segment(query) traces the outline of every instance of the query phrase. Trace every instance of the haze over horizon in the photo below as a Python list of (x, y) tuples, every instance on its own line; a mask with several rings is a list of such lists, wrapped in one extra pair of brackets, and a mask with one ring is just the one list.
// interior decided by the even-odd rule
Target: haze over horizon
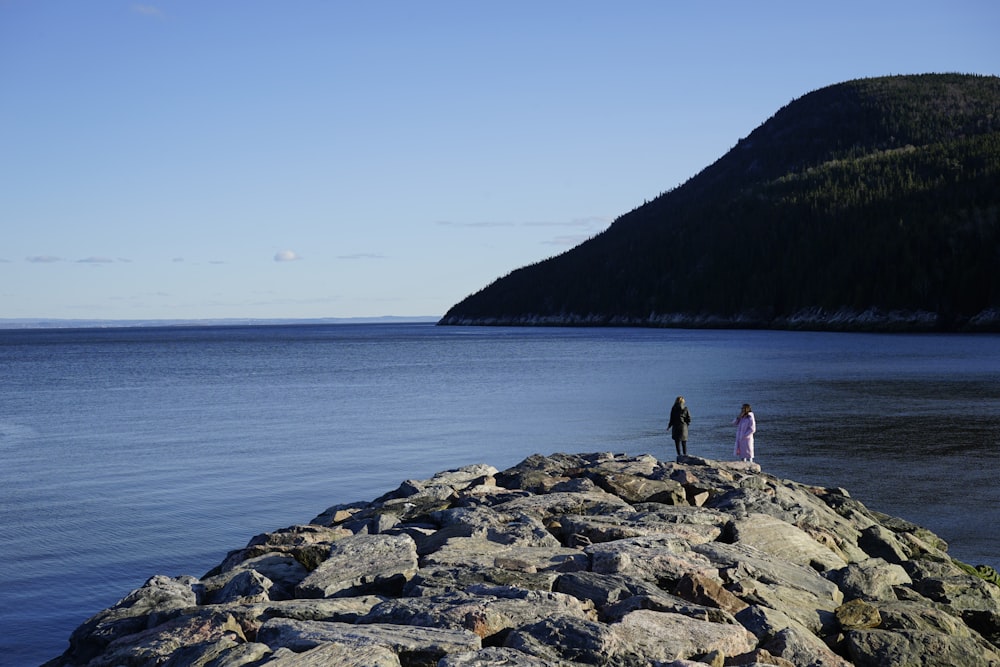
[(790, 101), (819, 88), (856, 78), (933, 72), (1000, 75), (1000, 50), (994, 45), (1000, 5), (983, 1), (812, 4), (713, 2), (690, 6), (646, 0), (614, 6), (605, 3), (305, 2), (290, 6), (221, 2), (78, 3), (0, 0), (0, 140), (4, 242), (0, 247), (0, 318), (118, 320), (280, 319), (439, 316), (464, 297), (514, 269), (558, 254), (606, 228), (616, 217), (693, 177)]

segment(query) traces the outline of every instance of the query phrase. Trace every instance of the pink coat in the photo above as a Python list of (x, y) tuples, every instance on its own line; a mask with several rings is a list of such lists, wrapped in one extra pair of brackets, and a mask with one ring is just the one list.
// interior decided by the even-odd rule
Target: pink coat
[(755, 415), (751, 412), (744, 417), (740, 418), (736, 418), (733, 422), (737, 426), (737, 430), (735, 446), (735, 457), (739, 459), (754, 459), (754, 434), (756, 430)]

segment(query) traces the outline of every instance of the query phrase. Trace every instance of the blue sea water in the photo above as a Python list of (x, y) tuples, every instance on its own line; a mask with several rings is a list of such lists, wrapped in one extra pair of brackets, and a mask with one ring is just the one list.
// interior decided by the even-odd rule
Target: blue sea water
[(374, 498), (402, 482), (480, 461), (503, 469), (533, 453), (613, 451), (673, 458), (673, 445), (663, 431), (674, 396), (684, 394), (692, 413), (690, 453), (722, 460), (733, 456), (733, 419), (744, 401), (752, 403), (758, 420), (757, 455), (765, 471), (798, 481), (845, 488), (871, 508), (913, 520), (945, 538), (957, 559), (1000, 567), (1000, 487), (994, 479), (1000, 456), (1000, 337), (646, 329), (475, 328), (396, 324), (0, 330), (0, 665), (38, 665), (64, 651), (72, 629), (156, 574), (201, 576), (255, 534), (309, 521), (331, 504)]

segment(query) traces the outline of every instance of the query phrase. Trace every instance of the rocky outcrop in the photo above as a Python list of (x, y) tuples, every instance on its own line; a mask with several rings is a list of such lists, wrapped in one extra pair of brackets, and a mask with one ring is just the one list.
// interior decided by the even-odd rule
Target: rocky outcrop
[(188, 665), (217, 667), (302, 665), (474, 667), (492, 665), (535, 667), (610, 666), (767, 665), (831, 667), (882, 665), (1000, 665), (1000, 591), (994, 573), (952, 561), (943, 540), (914, 524), (870, 510), (843, 490), (808, 486), (764, 474), (756, 464), (715, 462), (691, 456), (667, 463), (652, 457), (605, 454), (534, 456), (503, 472), (482, 464), (440, 473), (428, 480), (410, 480), (376, 500), (332, 506), (309, 523), (257, 536), (202, 578), (155, 576), (112, 607), (87, 620), (71, 636), (68, 650), (46, 666)]

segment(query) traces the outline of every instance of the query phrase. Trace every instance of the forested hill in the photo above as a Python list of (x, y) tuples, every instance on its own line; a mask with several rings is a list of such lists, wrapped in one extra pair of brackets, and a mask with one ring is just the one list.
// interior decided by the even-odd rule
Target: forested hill
[(855, 80), (814, 91), (788, 104), (718, 160), (682, 185), (619, 217), (607, 230), (561, 255), (514, 271), (450, 308), (440, 324), (602, 325), (801, 328), (859, 330), (1000, 330), (1000, 77), (928, 74)]

